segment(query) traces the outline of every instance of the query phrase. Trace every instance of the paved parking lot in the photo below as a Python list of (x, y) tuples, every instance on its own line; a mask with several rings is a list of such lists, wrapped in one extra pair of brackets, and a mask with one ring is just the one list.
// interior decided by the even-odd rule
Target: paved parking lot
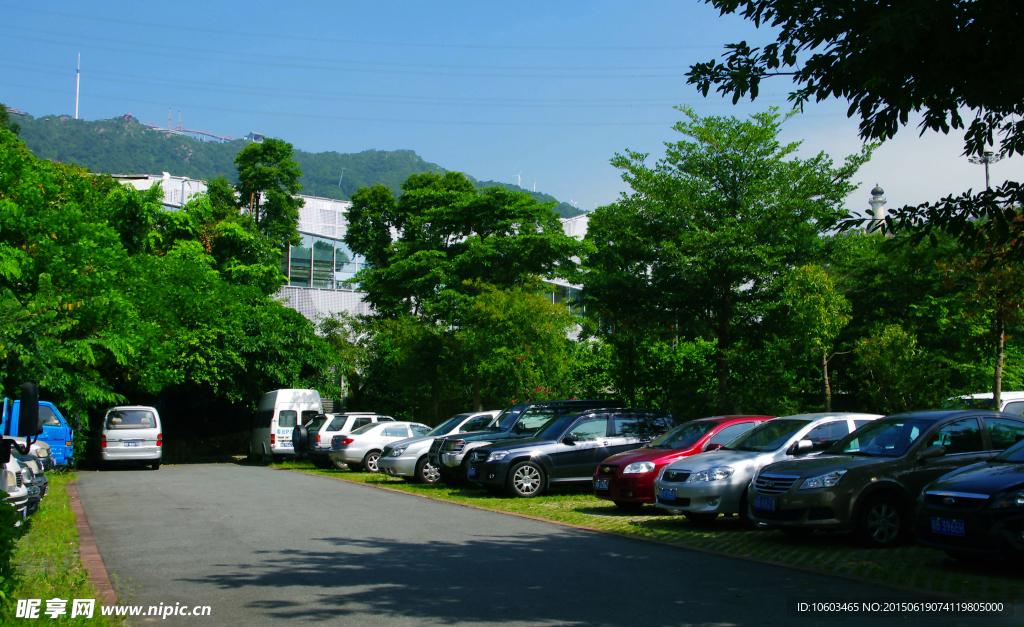
[[(211, 617), (141, 618), (137, 624), (196, 625), (274, 625), (312, 621), (361, 626), (464, 625), (586, 625), (616, 627), (686, 625), (864, 625), (978, 625), (979, 618), (932, 617), (928, 618), (830, 616), (797, 619), (787, 616), (787, 598), (852, 597), (858, 599), (894, 599), (902, 595), (889, 589), (792, 570), (561, 527), (552, 524), (487, 512), (310, 475), (264, 468), (223, 464), (162, 467), (159, 471), (129, 469), (82, 473), (77, 487), (107, 569), (115, 577), (121, 603), (211, 605)], [(985, 618), (985, 625), (1010, 624), (1011, 620)]]

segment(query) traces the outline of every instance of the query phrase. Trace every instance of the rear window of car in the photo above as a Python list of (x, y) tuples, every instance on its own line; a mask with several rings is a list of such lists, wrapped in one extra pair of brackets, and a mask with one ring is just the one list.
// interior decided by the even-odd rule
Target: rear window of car
[(329, 426), (327, 428), (328, 431), (338, 431), (342, 430), (348, 417), (342, 416), (333, 419)]
[(113, 430), (148, 429), (153, 429), (157, 427), (155, 416), (149, 410), (116, 410), (108, 413), (106, 423), (106, 430)]
[(292, 410), (283, 410), (279, 412), (278, 419), (278, 428), (294, 428), (297, 423), (297, 419), (298, 415), (296, 411)]
[(362, 426), (351, 431), (351, 434), (356, 435), (364, 434), (377, 427), (383, 426), (383, 423), (370, 423)]

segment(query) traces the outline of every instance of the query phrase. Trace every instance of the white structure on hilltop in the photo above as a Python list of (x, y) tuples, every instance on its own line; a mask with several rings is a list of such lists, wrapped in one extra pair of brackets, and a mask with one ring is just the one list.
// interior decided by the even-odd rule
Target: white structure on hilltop
[(871, 199), (868, 201), (872, 211), (872, 217), (868, 224), (867, 232), (873, 232), (882, 226), (888, 214), (886, 207), (887, 200), (884, 196), (884, 191), (876, 182), (876, 186), (871, 191)]
[[(299, 195), (305, 205), (300, 208), (297, 229), (301, 238), (300, 244), (290, 247), (283, 257), (281, 270), (288, 280), (275, 297), (315, 322), (321, 318), (342, 312), (358, 315), (370, 314), (370, 307), (356, 287), (347, 283), (363, 265), (363, 260), (352, 253), (343, 240), (347, 229), (346, 211), (353, 205), (350, 201)], [(164, 206), (171, 210), (179, 210), (191, 199), (206, 192), (205, 181), (175, 176), (165, 172), (160, 175), (113, 175), (116, 180), (144, 191), (160, 184), (164, 193)], [(550, 281), (552, 303), (578, 297), (579, 286), (555, 279)], [(580, 238), (586, 235), (589, 216), (585, 214), (562, 220), (563, 228), (568, 236)]]

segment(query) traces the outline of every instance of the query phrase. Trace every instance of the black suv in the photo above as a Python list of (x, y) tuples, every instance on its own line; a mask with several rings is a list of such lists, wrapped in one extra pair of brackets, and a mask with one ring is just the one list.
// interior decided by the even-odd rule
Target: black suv
[(671, 414), (658, 410), (614, 408), (601, 408), (572, 413), (551, 419), (530, 438), (493, 443), (472, 451), (466, 478), (490, 488), (504, 488), (515, 497), (532, 497), (541, 494), (553, 483), (574, 482), (589, 482), (602, 461), (615, 454), (638, 448), (678, 424)]
[(539, 428), (553, 418), (569, 414), (576, 414), (587, 409), (624, 407), (624, 402), (617, 400), (583, 399), (579, 400), (563, 400), (529, 403), (511, 406), (503, 410), (484, 430), (473, 433), (460, 434), (456, 437), (436, 438), (432, 444), (428, 454), (430, 463), (440, 470), (442, 480), (449, 484), (459, 483), (465, 479), (468, 465), (467, 453), (471, 450), (496, 441), (531, 438)]

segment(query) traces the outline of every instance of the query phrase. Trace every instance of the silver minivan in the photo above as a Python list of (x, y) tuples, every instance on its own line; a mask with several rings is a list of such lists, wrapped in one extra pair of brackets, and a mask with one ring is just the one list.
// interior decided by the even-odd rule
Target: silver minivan
[(141, 406), (119, 406), (107, 410), (104, 420), (101, 438), (102, 461), (125, 461), (149, 464), (155, 470), (160, 467), (162, 458), (162, 428), (157, 410), (153, 407)]

